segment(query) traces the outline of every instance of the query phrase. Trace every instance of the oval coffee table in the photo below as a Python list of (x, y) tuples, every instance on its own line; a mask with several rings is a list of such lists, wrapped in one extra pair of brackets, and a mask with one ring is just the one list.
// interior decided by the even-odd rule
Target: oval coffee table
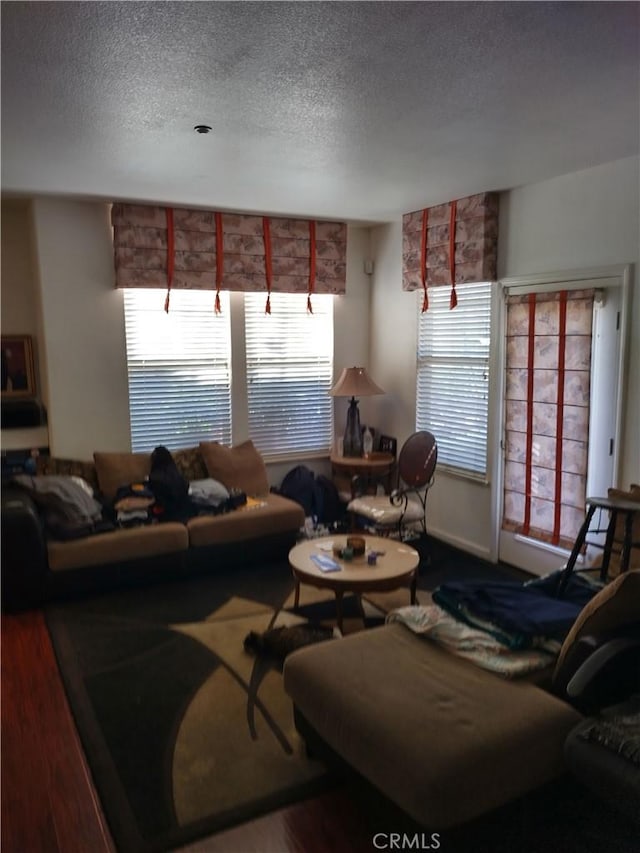
[[(406, 585), (410, 588), (412, 605), (416, 603), (417, 571), (420, 559), (418, 552), (407, 544), (392, 539), (372, 536), (364, 536), (366, 543), (365, 555), (346, 561), (333, 555), (331, 548), (332, 543), (346, 545), (346, 535), (306, 540), (293, 547), (289, 554), (289, 560), (296, 583), (294, 608), (299, 606), (300, 584), (304, 583), (319, 588), (325, 588), (333, 591), (336, 598), (336, 616), (338, 628), (342, 631), (342, 600), (345, 593), (384, 592)], [(312, 555), (323, 555), (332, 559), (341, 566), (339, 571), (322, 571), (312, 559)], [(372, 550), (379, 553), (376, 565), (370, 567), (366, 557)]]

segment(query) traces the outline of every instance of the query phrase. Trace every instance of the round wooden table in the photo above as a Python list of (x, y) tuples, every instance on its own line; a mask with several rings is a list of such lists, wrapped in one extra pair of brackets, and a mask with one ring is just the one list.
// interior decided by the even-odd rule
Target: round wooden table
[[(415, 605), (419, 556), (418, 552), (407, 544), (392, 539), (365, 535), (366, 549), (364, 556), (347, 561), (337, 557), (332, 552), (333, 543), (345, 547), (347, 536), (345, 534), (302, 541), (289, 552), (289, 560), (296, 583), (294, 607), (299, 607), (300, 583), (332, 590), (336, 598), (336, 615), (338, 627), (342, 630), (342, 602), (344, 593), (385, 592), (408, 584), (411, 594), (411, 603)], [(336, 571), (323, 571), (312, 559), (313, 555), (322, 555), (335, 561), (341, 568)], [(367, 557), (372, 550), (378, 552), (377, 565), (369, 565)]]
[(391, 453), (375, 452), (366, 457), (356, 457), (342, 456), (332, 453), (330, 458), (333, 479), (339, 491), (350, 497), (354, 497), (353, 486), (354, 477), (362, 481), (365, 491), (372, 489), (374, 493), (378, 482), (382, 483), (387, 493), (391, 491), (392, 474), (395, 463), (395, 458)]

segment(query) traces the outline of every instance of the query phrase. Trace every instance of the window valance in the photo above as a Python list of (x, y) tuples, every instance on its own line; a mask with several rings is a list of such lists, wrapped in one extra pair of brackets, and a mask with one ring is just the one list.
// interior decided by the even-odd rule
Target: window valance
[(424, 289), (423, 311), (428, 308), (427, 288), (431, 286), (448, 285), (452, 287), (451, 308), (457, 303), (455, 288), (458, 283), (489, 281), (496, 279), (498, 223), (498, 193), (486, 192), (403, 215), (403, 290), (408, 291)]
[(112, 208), (116, 288), (172, 288), (241, 291), (342, 294), (346, 289), (346, 249), (347, 229), (345, 223), (307, 220), (132, 204), (116, 203)]

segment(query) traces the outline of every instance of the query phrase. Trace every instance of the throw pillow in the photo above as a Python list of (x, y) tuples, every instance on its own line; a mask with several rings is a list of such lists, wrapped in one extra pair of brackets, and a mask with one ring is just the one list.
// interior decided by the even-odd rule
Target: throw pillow
[(193, 481), (202, 480), (207, 478), (207, 469), (199, 447), (192, 447), (172, 451), (172, 455), (177, 467), (180, 472), (189, 482)]
[(59, 476), (74, 476), (82, 478), (85, 481), (96, 491), (99, 487), (94, 462), (80, 460), (64, 459), (43, 455), (38, 455), (36, 462), (36, 471), (38, 475)]
[(565, 639), (558, 658), (553, 678), (554, 685), (562, 690), (574, 674), (576, 663), (572, 658), (577, 644), (582, 637), (594, 636), (600, 638), (606, 637), (619, 628), (640, 622), (640, 570), (631, 570), (620, 575), (596, 594), (580, 613)]
[(100, 491), (108, 501), (112, 501), (115, 497), (117, 491), (120, 487), (145, 480), (149, 476), (151, 461), (150, 454), (136, 453), (95, 452), (94, 459)]
[(250, 439), (234, 447), (228, 447), (215, 442), (201, 442), (200, 448), (209, 476), (223, 483), (227, 489), (239, 489), (249, 495), (255, 496), (264, 495), (269, 492), (269, 485), (266, 467), (263, 458)]

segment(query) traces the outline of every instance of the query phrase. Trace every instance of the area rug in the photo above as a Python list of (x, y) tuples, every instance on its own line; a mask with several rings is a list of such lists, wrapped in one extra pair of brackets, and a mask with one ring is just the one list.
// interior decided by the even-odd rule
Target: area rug
[[(287, 563), (255, 568), (216, 572), (215, 576), (112, 593), (47, 607), (46, 618), (70, 704), (104, 810), (119, 851), (154, 851), (174, 848), (326, 789), (334, 782), (322, 764), (309, 758), (294, 727), (291, 703), (283, 688), (279, 661), (245, 652), (243, 641), (250, 631), (262, 632), (274, 626), (300, 624), (334, 624), (335, 604), (331, 593), (302, 585), (300, 609), (293, 611), (293, 580)], [(501, 574), (496, 568), (454, 552), (442, 551), (432, 556), (429, 570), (422, 572), (418, 588), (431, 589), (443, 578)], [(409, 602), (407, 589), (361, 602), (349, 596), (344, 601), (344, 633), (383, 623), (386, 610)]]
[[(166, 850), (315, 793), (332, 783), (323, 765), (307, 757), (302, 742), (294, 727), (291, 702), (283, 690), (280, 661), (246, 652), (242, 644), (249, 631), (262, 632), (273, 627), (306, 623), (333, 625), (336, 610), (331, 594), (303, 586), (300, 609), (293, 611), (293, 583), (288, 565), (276, 565), (140, 590), (132, 590), (48, 607), (46, 616), (66, 690), (97, 789), (119, 851)], [(345, 599), (345, 633), (381, 622), (383, 614), (365, 604), (366, 616), (355, 598)]]

